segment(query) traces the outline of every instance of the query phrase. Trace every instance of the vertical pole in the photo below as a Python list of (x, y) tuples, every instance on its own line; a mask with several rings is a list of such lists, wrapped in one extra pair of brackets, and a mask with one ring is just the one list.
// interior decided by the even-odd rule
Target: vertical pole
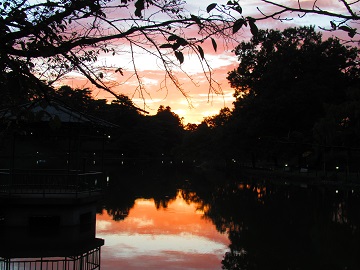
[(6, 270), (10, 270), (10, 267), (11, 259), (5, 259), (5, 262)]
[(83, 262), (84, 258), (83, 253), (80, 257), (80, 266), (79, 270), (83, 270)]
[(101, 264), (101, 247), (99, 247), (98, 250), (98, 266), (100, 270)]

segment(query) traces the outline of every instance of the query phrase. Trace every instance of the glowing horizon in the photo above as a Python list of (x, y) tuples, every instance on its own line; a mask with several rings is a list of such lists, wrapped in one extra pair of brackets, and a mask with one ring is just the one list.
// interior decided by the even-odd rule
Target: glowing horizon
[[(137, 70), (141, 75), (141, 79), (145, 87), (145, 91), (140, 92), (137, 88), (139, 83), (133, 76), (133, 70), (124, 68), (124, 76), (114, 72), (115, 68), (104, 74), (105, 77), (115, 93), (125, 95), (132, 99), (135, 105), (147, 111), (152, 115), (156, 113), (160, 105), (168, 106), (183, 119), (183, 124), (192, 123), (200, 123), (205, 117), (215, 115), (225, 106), (232, 108), (234, 90), (230, 86), (226, 78), (228, 71), (233, 70), (237, 65), (237, 57), (230, 52), (224, 52), (217, 55), (213, 54), (207, 55), (209, 63), (213, 66), (212, 75), (214, 89), (210, 89), (210, 85), (203, 71), (201, 71), (200, 60), (190, 56), (185, 56), (183, 67), (187, 74), (182, 73), (178, 71), (174, 73), (179, 81), (184, 92), (183, 94), (176, 88), (169, 78), (165, 79), (164, 71), (156, 67), (152, 69), (148, 65), (142, 65), (142, 69)], [(83, 77), (75, 73), (69, 75), (61, 80), (56, 86), (68, 85), (74, 88), (83, 88), (87, 87), (92, 90), (93, 97), (96, 99), (105, 99), (109, 101), (115, 99), (110, 93), (97, 89)], [(105, 65), (115, 67), (116, 57), (100, 57), (101, 65)], [(208, 48), (209, 51), (213, 51), (213, 48)], [(144, 62), (150, 62), (149, 59)]]
[[(125, 95), (132, 99), (135, 105), (147, 111), (152, 115), (156, 113), (160, 105), (168, 106), (183, 119), (183, 124), (192, 123), (198, 124), (206, 117), (215, 115), (224, 107), (232, 108), (234, 99), (232, 95), (234, 91), (230, 86), (226, 78), (228, 73), (239, 65), (237, 58), (232, 51), (241, 39), (247, 41), (251, 36), (249, 29), (245, 28), (239, 31), (240, 39), (235, 41), (230, 38), (226, 41), (220, 40), (214, 37), (218, 45), (216, 53), (210, 40), (201, 44), (206, 58), (210, 66), (214, 82), (214, 89), (210, 89), (209, 80), (209, 71), (205, 63), (197, 56), (187, 50), (183, 51), (185, 60), (181, 68), (174, 66), (173, 72), (177, 77), (183, 93), (176, 88), (169, 78), (165, 78), (165, 73), (160, 60), (147, 52), (135, 47), (136, 55), (132, 56), (126, 44), (119, 43), (119, 54), (114, 56), (105, 54), (100, 55), (95, 66), (102, 72), (112, 91), (116, 93)], [(329, 27), (330, 18), (312, 15), (308, 15), (301, 18), (295, 17), (291, 20), (280, 21), (271, 19), (257, 22), (258, 29), (267, 29), (271, 28), (281, 30), (290, 27), (315, 24), (322, 27)], [(95, 88), (86, 80), (76, 74), (71, 74), (62, 80), (59, 85), (67, 84), (74, 88), (80, 88), (87, 87), (92, 89), (94, 98), (112, 100), (111, 94)], [(268, 5), (261, 1), (254, 1), (244, 0), (241, 4), (244, 14), (255, 17), (260, 14), (258, 8), (263, 12), (270, 13), (278, 8)], [(188, 3), (188, 9), (195, 13), (204, 12), (207, 5), (212, 4), (213, 0), (206, 0), (200, 4)], [(335, 10), (343, 6), (335, 0), (329, 1), (317, 1), (319, 6), (331, 7)], [(135, 66), (145, 90), (139, 91), (139, 83), (133, 74)], [(162, 48), (162, 52), (176, 61), (171, 51)], [(116, 68), (122, 68), (123, 76), (115, 72)], [(302, 1), (305, 8), (313, 1)], [(325, 33), (324, 36), (330, 36), (332, 33)], [(100, 67), (107, 67), (107, 69), (100, 69)], [(347, 33), (335, 33), (341, 35)], [(296, 5), (297, 1), (291, 4)], [(190, 29), (186, 31), (194, 31)]]

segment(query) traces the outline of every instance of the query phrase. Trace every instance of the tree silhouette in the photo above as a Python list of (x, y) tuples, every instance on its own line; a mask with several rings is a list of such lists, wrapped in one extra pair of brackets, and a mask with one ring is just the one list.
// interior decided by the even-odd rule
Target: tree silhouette
[(71, 107), (79, 110), (85, 112), (87, 111), (90, 105), (90, 104), (93, 100), (91, 94), (92, 94), (90, 89), (86, 88), (80, 89), (74, 89), (69, 86), (64, 85), (57, 90), (56, 91), (56, 96), (66, 104)]
[(231, 112), (229, 108), (227, 107), (223, 107), (219, 112), (219, 114), (212, 116), (204, 118), (203, 122), (207, 124), (210, 128), (213, 128), (220, 127), (226, 124), (229, 120), (231, 116)]
[(171, 155), (174, 148), (182, 143), (183, 131), (183, 127), (182, 122), (180, 118), (176, 113), (172, 112), (170, 107), (168, 106), (164, 108), (161, 104), (158, 109), (157, 114), (153, 116), (152, 123), (158, 134), (160, 142), (160, 146), (162, 154)]
[(230, 72), (228, 78), (231, 86), (235, 88), (235, 95), (236, 99), (233, 114), (237, 122), (237, 134), (253, 144), (265, 149), (277, 142), (282, 142), (283, 148), (291, 149), (294, 145), (286, 144), (291, 141), (305, 145), (302, 149), (295, 147), (294, 152), (305, 151), (307, 143), (311, 143), (314, 124), (325, 115), (324, 104), (340, 104), (346, 100), (346, 90), (357, 82), (357, 70), (358, 48), (343, 46), (338, 39), (330, 38), (323, 41), (321, 34), (315, 32), (314, 27), (302, 27), (300, 28), (289, 28), (281, 32), (277, 30), (260, 30), (258, 35), (252, 38), (250, 42), (243, 42), (237, 47), (235, 53), (239, 56), (240, 66), (235, 70)]

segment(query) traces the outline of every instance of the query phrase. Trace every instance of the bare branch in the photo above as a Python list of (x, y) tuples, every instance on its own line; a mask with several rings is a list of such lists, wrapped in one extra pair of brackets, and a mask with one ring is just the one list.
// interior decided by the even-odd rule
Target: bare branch
[[(277, 15), (286, 12), (295, 12), (299, 13), (316, 14), (335, 18), (339, 18), (349, 20), (359, 20), (360, 18), (359, 16), (351, 11), (351, 13), (349, 14), (345, 14), (327, 11), (328, 10), (322, 10), (317, 7), (316, 4), (317, 1), (315, 1), (312, 9), (301, 8), (301, 6), (297, 7), (299, 8), (294, 8), (277, 3), (272, 1), (266, 0), (262, 0), (262, 2), (281, 8), (281, 11), (275, 12), (273, 13)], [(346, 1), (345, 0), (341, 0), (345, 5)], [(346, 4), (347, 7), (350, 7), (349, 4)]]

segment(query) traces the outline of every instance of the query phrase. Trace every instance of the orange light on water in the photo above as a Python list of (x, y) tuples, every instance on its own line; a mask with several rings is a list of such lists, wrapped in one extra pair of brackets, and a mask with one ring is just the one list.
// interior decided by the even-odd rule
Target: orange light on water
[[(122, 221), (116, 222), (106, 213), (97, 216), (97, 237), (105, 238), (105, 245), (102, 250), (102, 269), (119, 269), (119, 267), (125, 267), (127, 269), (179, 269), (180, 266), (183, 269), (221, 269), (221, 261), (230, 243), (226, 234), (220, 234), (209, 220), (204, 219), (197, 204), (186, 202), (179, 193), (175, 200), (170, 201), (167, 208), (156, 209), (154, 199), (137, 199), (128, 216)], [(146, 259), (146, 264), (139, 263)]]

